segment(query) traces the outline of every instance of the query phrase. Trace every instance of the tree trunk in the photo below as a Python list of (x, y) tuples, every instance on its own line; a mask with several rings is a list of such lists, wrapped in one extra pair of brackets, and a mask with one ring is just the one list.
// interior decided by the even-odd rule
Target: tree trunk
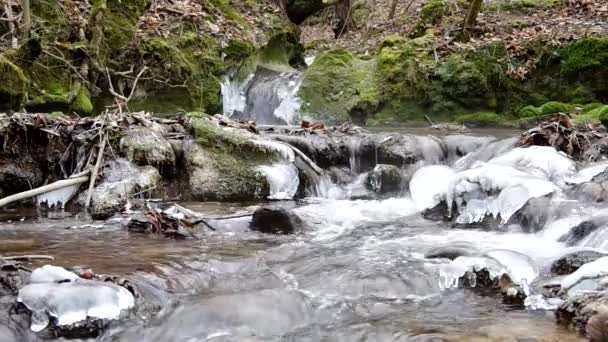
[(335, 35), (336, 39), (341, 37), (341, 35), (349, 29), (352, 23), (351, 10), (352, 12), (352, 0), (340, 0), (335, 6), (335, 13), (337, 21), (333, 28)]
[(475, 25), (477, 20), (477, 17), (481, 9), (482, 4), (482, 0), (471, 0), (470, 6), (464, 21), (463, 26), (463, 30), (467, 30), (466, 29)]
[(24, 20), (23, 27), (23, 31), (28, 37), (31, 26), (31, 17), (30, 0), (22, 0), (23, 22)]
[(389, 13), (389, 20), (395, 19), (394, 18), (398, 2), (398, 0), (392, 0), (392, 1)]
[(482, 3), (483, 0), (470, 0), (470, 6), (462, 26), (462, 30), (460, 36), (458, 37), (460, 41), (468, 42), (470, 40), (470, 36), (467, 28), (474, 27), (477, 21), (477, 17), (481, 9)]

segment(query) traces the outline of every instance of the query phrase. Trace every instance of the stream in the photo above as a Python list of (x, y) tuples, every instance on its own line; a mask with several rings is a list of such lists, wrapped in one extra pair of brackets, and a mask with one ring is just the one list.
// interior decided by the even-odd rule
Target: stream
[[(295, 201), (273, 201), (265, 205), (290, 208), (305, 222), (306, 230), (301, 234), (278, 236), (249, 231), (249, 217), (210, 221), (217, 231), (207, 231), (201, 240), (173, 240), (159, 236), (130, 233), (117, 222), (89, 222), (72, 213), (39, 213), (32, 209), (0, 212), (0, 252), (6, 255), (47, 254), (55, 257), (54, 265), (92, 270), (96, 273), (120, 275), (131, 279), (146, 302), (161, 309), (138, 319), (119, 321), (97, 339), (104, 341), (581, 341), (581, 337), (556, 324), (553, 311), (503, 304), (499, 294), (451, 287), (449, 277), (461, 276), (449, 273), (452, 260), (424, 258), (426, 253), (439, 246), (464, 246), (477, 255), (493, 251), (509, 251), (524, 254), (543, 275), (553, 261), (566, 252), (586, 246), (601, 249), (606, 247), (588, 240), (570, 248), (557, 240), (573, 226), (602, 209), (589, 204), (573, 205), (548, 221), (541, 231), (527, 233), (516, 223), (488, 229), (454, 228), (451, 223), (423, 219), (418, 204), (407, 191), (402, 196), (380, 199), (349, 199), (347, 188), (325, 183), (325, 198), (317, 197)], [(181, 205), (210, 217), (251, 212), (264, 203), (236, 203), (190, 202)], [(10, 341), (20, 335), (11, 330), (4, 312), (0, 317), (0, 341)], [(519, 267), (517, 260), (506, 258), (503, 262), (513, 270)], [(509, 136), (511, 132), (473, 132), (473, 134)]]

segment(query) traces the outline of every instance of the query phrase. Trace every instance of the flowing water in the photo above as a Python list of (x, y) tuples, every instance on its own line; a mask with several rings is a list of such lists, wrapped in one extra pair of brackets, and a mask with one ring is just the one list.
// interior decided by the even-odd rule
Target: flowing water
[[(350, 192), (361, 182), (362, 174), (350, 186), (340, 187), (326, 180), (316, 186), (319, 197), (270, 203), (292, 209), (307, 224), (304, 233), (287, 236), (266, 235), (248, 230), (249, 216), (210, 221), (217, 231), (207, 231), (200, 240), (177, 241), (158, 236), (129, 233), (117, 222), (88, 224), (76, 215), (54, 213), (46, 218), (35, 212), (3, 212), (0, 216), (0, 251), (4, 254), (51, 254), (57, 259), (52, 264), (68, 267), (91, 268), (95, 273), (121, 275), (133, 280), (146, 302), (163, 308), (149, 317), (120, 322), (99, 339), (111, 341), (547, 341), (580, 341), (580, 337), (555, 324), (553, 312), (503, 304), (500, 295), (453, 287), (453, 281), (472, 260), (427, 259), (424, 254), (440, 246), (459, 246), (478, 256), (490, 256), (499, 262), (515, 280), (542, 277), (553, 260), (567, 252), (585, 247), (604, 249), (606, 229), (600, 229), (577, 245), (569, 247), (557, 240), (573, 226), (603, 210), (592, 205), (575, 203), (549, 219), (544, 228), (536, 233), (527, 233), (518, 224), (496, 225), (491, 230), (454, 228), (448, 223), (426, 220), (420, 215), (421, 209), (431, 206), (437, 199), (433, 194), (459, 197), (458, 191), (446, 195), (446, 185), (455, 174), (468, 182), (486, 177), (480, 172), (485, 166), (469, 169), (477, 161), (500, 157), (497, 161), (490, 161), (492, 168), (487, 178), (502, 184), (486, 186), (504, 188), (515, 187), (515, 192), (505, 190), (498, 198), (481, 198), (483, 216), (497, 210), (503, 215), (519, 203), (508, 196), (522, 196), (520, 187), (526, 187), (525, 197), (546, 184), (534, 172), (543, 169), (540, 156), (533, 156), (532, 162), (506, 147), (510, 140), (461, 148), (472, 150), (464, 159), (443, 162), (442, 168), (415, 175), (410, 185), (411, 193), (380, 200), (352, 200)], [(187, 207), (211, 217), (252, 212), (261, 203), (181, 203)], [(264, 170), (276, 179), (277, 193), (293, 196), (294, 187), (281, 178), (293, 178), (294, 170), (284, 165), (275, 170)], [(505, 185), (497, 170), (517, 158), (514, 164), (531, 168), (529, 178), (508, 175), (509, 184)], [(557, 184), (567, 168), (559, 169), (555, 160), (550, 160), (552, 180)], [(472, 208), (467, 203), (458, 218), (466, 221)], [(357, 172), (357, 153), (352, 153), (350, 165)], [(553, 199), (555, 206), (569, 201), (559, 197)], [(418, 167), (434, 163), (423, 161)], [(475, 218), (481, 214), (476, 206)]]

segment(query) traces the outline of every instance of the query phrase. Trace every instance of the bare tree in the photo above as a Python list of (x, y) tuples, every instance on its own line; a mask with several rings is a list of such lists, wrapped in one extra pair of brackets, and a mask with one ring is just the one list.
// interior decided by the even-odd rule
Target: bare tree
[(470, 3), (469, 9), (465, 18), (463, 25), (463, 30), (465, 30), (470, 27), (474, 26), (476, 24), (478, 15), (481, 9), (482, 4), (482, 0), (471, 0)]
[(470, 0), (470, 5), (462, 26), (462, 30), (459, 38), (463, 41), (469, 41), (470, 37), (468, 30), (471, 27), (475, 26), (479, 12), (481, 11), (482, 3), (483, 0)]
[(392, 0), (390, 9), (389, 14), (389, 18), (390, 20), (394, 19), (395, 13), (396, 13), (397, 5), (399, 1), (397, 0)]
[(29, 35), (29, 33), (31, 26), (31, 17), (30, 0), (22, 0), (23, 23), (22, 31)]

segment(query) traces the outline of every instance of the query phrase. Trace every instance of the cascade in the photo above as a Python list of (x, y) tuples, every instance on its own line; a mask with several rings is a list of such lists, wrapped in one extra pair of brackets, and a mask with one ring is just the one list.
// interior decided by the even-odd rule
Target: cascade
[(241, 79), (235, 74), (225, 76), (222, 83), (223, 114), (233, 119), (246, 120), (254, 120), (261, 125), (297, 125), (300, 117), (300, 100), (297, 94), (303, 77), (302, 73), (294, 69), (287, 71), (276, 71), (259, 66), (255, 73)]

